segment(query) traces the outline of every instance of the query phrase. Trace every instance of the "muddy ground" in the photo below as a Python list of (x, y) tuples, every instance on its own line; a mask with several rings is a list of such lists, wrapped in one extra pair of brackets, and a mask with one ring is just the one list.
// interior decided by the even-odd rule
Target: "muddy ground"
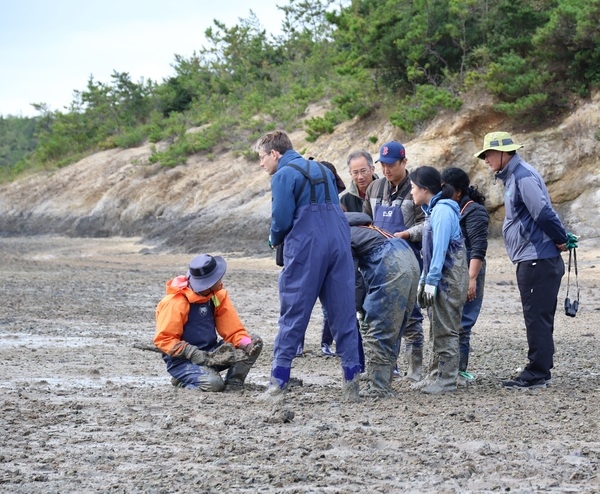
[[(277, 269), (271, 257), (244, 259), (228, 253), (229, 269), (224, 280), (246, 326), (263, 337), (267, 344), (242, 393), (207, 394), (172, 387), (159, 354), (135, 349), (132, 344), (151, 341), (154, 330), (154, 309), (163, 294), (165, 280), (185, 271), (190, 255), (154, 254), (133, 239), (72, 239), (52, 237), (0, 238), (0, 407), (0, 491), (21, 493), (146, 492), (386, 493), (395, 492), (600, 492), (600, 370), (598, 337), (600, 333), (599, 250), (582, 244), (578, 251), (582, 306), (576, 318), (567, 318), (559, 308), (556, 324), (556, 355), (552, 386), (546, 390), (513, 391), (502, 389), (499, 383), (525, 364), (526, 340), (513, 268), (498, 240), (490, 248), (485, 304), (474, 334), (471, 368), (477, 379), (468, 389), (438, 397), (422, 395), (401, 379), (395, 380), (396, 398), (350, 404), (341, 402), (339, 361), (319, 356), (320, 311), (317, 306), (307, 334), (306, 355), (295, 360), (292, 376), (302, 379), (304, 386), (291, 388), (282, 409), (263, 401), (278, 318)], [(558, 304), (564, 299), (565, 276)]]

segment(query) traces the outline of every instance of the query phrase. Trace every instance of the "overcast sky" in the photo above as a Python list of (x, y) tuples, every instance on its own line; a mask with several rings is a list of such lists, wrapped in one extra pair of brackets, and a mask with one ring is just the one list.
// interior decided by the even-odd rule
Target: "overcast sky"
[(252, 9), (267, 32), (280, 34), (283, 15), (276, 5), (288, 5), (288, 0), (0, 0), (0, 115), (34, 116), (38, 114), (30, 103), (47, 103), (52, 110), (62, 110), (71, 103), (74, 90), (85, 90), (90, 74), (99, 82), (109, 83), (112, 72), (128, 72), (134, 82), (139, 82), (142, 77), (160, 82), (174, 73), (172, 66), (175, 53), (187, 57), (205, 45), (204, 32), (217, 19), (230, 27), (239, 23), (239, 18), (248, 18)]

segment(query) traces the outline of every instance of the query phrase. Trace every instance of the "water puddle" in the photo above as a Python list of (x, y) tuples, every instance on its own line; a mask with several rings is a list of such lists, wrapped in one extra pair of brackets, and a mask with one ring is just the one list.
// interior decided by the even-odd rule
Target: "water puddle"
[(39, 335), (27, 333), (0, 333), (0, 348), (8, 348), (20, 346), (56, 347), (81, 347), (93, 344), (105, 344), (106, 342), (99, 338), (71, 336), (67, 337), (63, 336), (59, 336)]
[(46, 390), (55, 392), (61, 390), (66, 393), (79, 390), (102, 389), (106, 390), (108, 393), (116, 388), (126, 387), (127, 388), (147, 388), (162, 387), (169, 383), (169, 376), (132, 376), (125, 376), (87, 377), (74, 378), (69, 376), (61, 377), (32, 377), (25, 379), (14, 379), (10, 381), (0, 382), (0, 390), (6, 390), (25, 389), (25, 391), (37, 391)]

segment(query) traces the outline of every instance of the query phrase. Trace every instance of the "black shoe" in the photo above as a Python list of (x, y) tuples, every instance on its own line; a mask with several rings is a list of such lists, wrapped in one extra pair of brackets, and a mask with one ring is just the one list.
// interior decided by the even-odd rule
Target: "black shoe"
[(547, 384), (545, 379), (543, 378), (532, 380), (525, 380), (521, 378), (517, 377), (515, 379), (503, 382), (502, 385), (507, 388), (516, 389), (531, 389), (546, 388)]

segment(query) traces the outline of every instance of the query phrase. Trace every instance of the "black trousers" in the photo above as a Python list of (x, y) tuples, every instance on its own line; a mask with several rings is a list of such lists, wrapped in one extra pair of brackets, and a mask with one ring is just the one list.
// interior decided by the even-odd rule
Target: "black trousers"
[(564, 263), (560, 255), (553, 258), (519, 262), (517, 266), (517, 281), (521, 299), (528, 343), (528, 364), (519, 377), (526, 380), (531, 380), (543, 378), (548, 379), (552, 376), (550, 372), (553, 367), (554, 344), (553, 337), (555, 312), (557, 307), (557, 297), (565, 270)]

